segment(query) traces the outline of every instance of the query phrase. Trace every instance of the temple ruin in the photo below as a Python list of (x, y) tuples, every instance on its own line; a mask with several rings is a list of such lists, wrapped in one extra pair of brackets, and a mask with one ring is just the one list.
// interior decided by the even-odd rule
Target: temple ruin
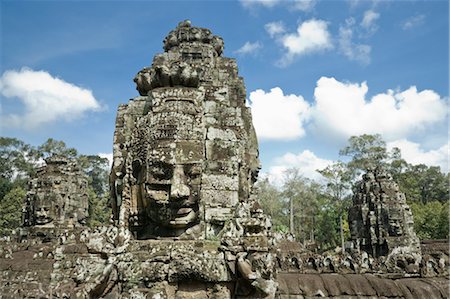
[(54, 155), (45, 159), (45, 165), (38, 167), (36, 177), (29, 181), (29, 189), (26, 196), (23, 212), (23, 226), (35, 232), (39, 232), (68, 229), (85, 225), (88, 214), (88, 181), (85, 175), (74, 160), (62, 156)]
[(318, 253), (272, 232), (270, 219), (261, 208), (254, 185), (259, 172), (258, 146), (249, 108), (245, 106), (246, 90), (234, 59), (223, 57), (224, 40), (207, 29), (192, 26), (189, 21), (182, 21), (164, 40), (164, 53), (155, 55), (152, 65), (139, 71), (134, 79), (139, 95), (118, 107), (113, 143), (113, 163), (110, 175), (111, 225), (94, 228), (83, 227), (87, 212), (87, 180), (73, 162), (63, 157), (51, 157), (30, 184), (23, 211), (23, 234), (18, 238), (0, 240), (0, 298), (175, 298), (179, 299), (280, 298), (449, 298), (449, 255), (447, 242), (420, 243), (413, 230), (411, 214), (404, 197), (390, 177), (380, 169), (369, 172), (357, 186), (350, 214), (352, 237), (355, 246), (344, 253), (337, 251)]
[(398, 255), (408, 255), (411, 261), (418, 261), (421, 255), (420, 246), (420, 242), (414, 231), (412, 212), (407, 204), (405, 195), (399, 191), (399, 188), (390, 175), (380, 167), (373, 170), (369, 170), (357, 184), (355, 188), (356, 192), (353, 197), (353, 205), (350, 209), (349, 214), (349, 220), (352, 239), (357, 249), (365, 251), (369, 253), (374, 257)]

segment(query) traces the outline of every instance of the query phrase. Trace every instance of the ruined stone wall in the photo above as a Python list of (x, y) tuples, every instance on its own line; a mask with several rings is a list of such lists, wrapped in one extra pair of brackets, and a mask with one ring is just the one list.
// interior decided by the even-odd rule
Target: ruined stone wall
[(277, 298), (284, 299), (305, 299), (321, 297), (324, 298), (368, 299), (381, 298), (393, 298), (397, 299), (416, 298), (425, 298), (434, 299), (449, 298), (449, 286), (447, 277), (433, 278), (410, 278), (390, 279), (377, 276), (370, 274), (311, 274), (281, 273), (278, 280), (279, 286)]
[(396, 279), (404, 277), (446, 277), (450, 274), (449, 269), (449, 245), (448, 240), (432, 240), (422, 243), (421, 246), (423, 252), (422, 257), (418, 260), (412, 260), (409, 255), (396, 255), (395, 259), (382, 256), (377, 258), (363, 251), (354, 251), (342, 253), (333, 251), (322, 253), (314, 253), (304, 248), (297, 242), (282, 240), (277, 244), (276, 267), (279, 272), (292, 272), (306, 274), (339, 273), (340, 274), (373, 274)]
[[(156, 296), (163, 298), (246, 298), (263, 298), (254, 293), (244, 279), (238, 289), (229, 275), (239, 275), (230, 271), (223, 252), (219, 251), (220, 242), (210, 241), (133, 240), (126, 231), (111, 227), (94, 230), (73, 230), (60, 236), (57, 240), (43, 243), (37, 239), (24, 241), (20, 243), (0, 239), (0, 298), (152, 298)], [(444, 268), (434, 267), (435, 273), (420, 271), (414, 275), (389, 272), (384, 269), (369, 268), (367, 264), (357, 262), (356, 256), (349, 256), (342, 264), (336, 263), (342, 260), (331, 255), (313, 255), (304, 251), (298, 243), (290, 244), (280, 244), (277, 248), (278, 253), (275, 262), (278, 273), (277, 278), (278, 288), (275, 298), (310, 298), (314, 297), (349, 298), (449, 298), (448, 281), (448, 242), (427, 242), (421, 245), (427, 255), (440, 258), (435, 260), (436, 264), (444, 263)], [(430, 268), (429, 259), (420, 268)]]

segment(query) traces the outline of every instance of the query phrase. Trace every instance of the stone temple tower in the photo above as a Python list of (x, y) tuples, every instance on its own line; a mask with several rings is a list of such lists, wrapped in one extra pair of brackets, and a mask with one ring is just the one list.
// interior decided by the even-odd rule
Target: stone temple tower
[(399, 187), (388, 173), (381, 168), (376, 168), (363, 175), (363, 179), (356, 185), (355, 194), (353, 198), (353, 205), (349, 211), (349, 221), (352, 238), (358, 248), (367, 252), (375, 257), (398, 255), (396, 254), (410, 255), (415, 260), (420, 258), (420, 242), (414, 231), (412, 213), (406, 202), (405, 195), (399, 191)]
[(23, 212), (23, 227), (32, 227), (32, 231), (40, 233), (44, 231), (48, 232), (60, 229), (67, 229), (84, 226), (88, 215), (88, 181), (85, 175), (77, 164), (75, 160), (67, 158), (63, 156), (54, 155), (45, 159), (45, 165), (37, 169), (37, 173), (35, 177), (29, 181), (29, 189), (26, 195)]
[(130, 229), (138, 239), (162, 237), (178, 237), (186, 239), (208, 239), (220, 236), (227, 221), (235, 217), (238, 205), (250, 202), (254, 184), (260, 168), (256, 135), (252, 124), (250, 111), (245, 105), (246, 93), (243, 80), (238, 74), (236, 60), (222, 56), (224, 44), (222, 38), (214, 35), (207, 29), (191, 26), (190, 21), (183, 21), (164, 39), (164, 53), (155, 56), (152, 65), (141, 70), (134, 79), (140, 95), (118, 109), (114, 139), (114, 160), (111, 175), (113, 213), (116, 224)]

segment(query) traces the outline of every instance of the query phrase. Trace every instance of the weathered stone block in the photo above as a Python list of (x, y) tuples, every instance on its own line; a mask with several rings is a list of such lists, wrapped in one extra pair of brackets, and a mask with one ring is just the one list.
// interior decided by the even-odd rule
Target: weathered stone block
[(220, 190), (237, 191), (239, 187), (239, 183), (238, 178), (236, 175), (221, 174), (209, 174), (205, 173), (202, 177), (202, 188), (205, 189), (216, 190)]
[(233, 208), (229, 207), (206, 207), (205, 210), (205, 221), (210, 222), (224, 222), (228, 220), (233, 218), (234, 210)]
[(238, 195), (238, 190), (222, 190), (206, 189), (202, 189), (200, 193), (201, 201), (206, 205), (211, 207), (215, 206), (230, 207), (235, 207), (239, 200)]

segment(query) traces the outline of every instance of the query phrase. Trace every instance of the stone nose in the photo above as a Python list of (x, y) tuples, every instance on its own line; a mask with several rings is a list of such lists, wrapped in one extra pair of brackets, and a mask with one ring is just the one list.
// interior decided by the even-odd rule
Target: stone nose
[(186, 178), (183, 166), (181, 165), (175, 165), (173, 176), (171, 182), (170, 197), (175, 199), (178, 198), (187, 197), (190, 195), (190, 191), (189, 186), (185, 184)]

